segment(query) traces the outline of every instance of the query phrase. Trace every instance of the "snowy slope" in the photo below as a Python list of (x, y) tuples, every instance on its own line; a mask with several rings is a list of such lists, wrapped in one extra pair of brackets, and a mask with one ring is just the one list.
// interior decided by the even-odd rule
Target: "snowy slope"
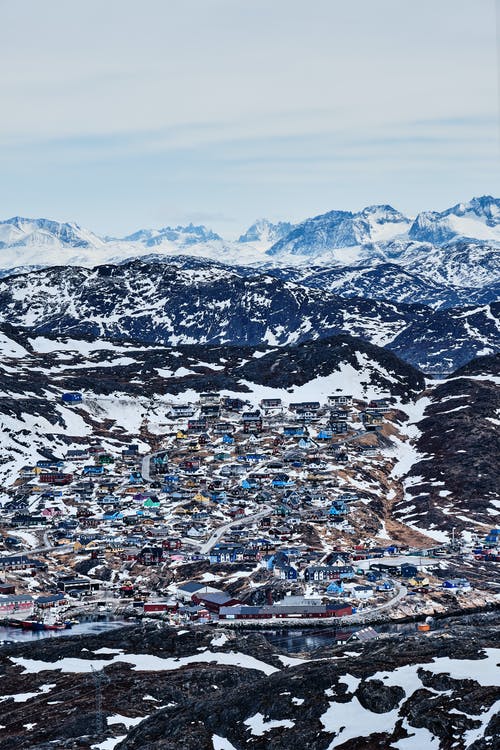
[(376, 345), (389, 347), (402, 358), (426, 371), (451, 371), (475, 356), (494, 352), (498, 344), (498, 305), (482, 305), (475, 308), (454, 308), (436, 311), (421, 305), (412, 306), (362, 298), (342, 298), (322, 290), (278, 279), (269, 274), (250, 274), (218, 263), (193, 259), (167, 262), (153, 258), (147, 262), (138, 260), (116, 266), (99, 266), (94, 269), (78, 268), (50, 268), (0, 280), (0, 321), (21, 326), (39, 334), (58, 333), (133, 339), (147, 343), (256, 345), (264, 342), (272, 346), (281, 346), (343, 333), (360, 337)]
[[(325, 399), (332, 392), (341, 389), (361, 398), (385, 396), (390, 392), (403, 403), (415, 397), (424, 384), (422, 375), (387, 351), (349, 337), (332, 338), (322, 342), (309, 342), (289, 350), (248, 347), (210, 346), (147, 346), (127, 341), (117, 342), (88, 338), (34, 336), (7, 326), (0, 333), (0, 480), (7, 485), (15, 480), (21, 467), (44, 457), (63, 456), (69, 447), (80, 447), (96, 434), (104, 445), (117, 448), (131, 441), (142, 444), (147, 437), (165, 433), (169, 428), (165, 418), (171, 402), (196, 401), (199, 393), (212, 388), (224, 394), (234, 394), (255, 406), (264, 395), (280, 396), (286, 404), (297, 399)], [(62, 405), (61, 394), (67, 390), (83, 393), (83, 402), (72, 406)]]
[(500, 241), (500, 199), (496, 199), (490, 196), (483, 196), (479, 198), (473, 198), (470, 202), (458, 204), (442, 212), (423, 212), (417, 216), (408, 233), (410, 239), (437, 244), (443, 244), (454, 238), (468, 238), (487, 241)]
[[(370, 206), (357, 213), (346, 211), (332, 211), (307, 220), (298, 225), (286, 236), (274, 244), (268, 251), (269, 256), (287, 256), (301, 255), (316, 256), (331, 252), (334, 259), (339, 260), (346, 256), (346, 262), (351, 262), (353, 258), (362, 256), (361, 246), (376, 242), (384, 242), (404, 233), (410, 227), (410, 220), (390, 206)], [(343, 248), (356, 248), (348, 253), (336, 254), (331, 251)]]

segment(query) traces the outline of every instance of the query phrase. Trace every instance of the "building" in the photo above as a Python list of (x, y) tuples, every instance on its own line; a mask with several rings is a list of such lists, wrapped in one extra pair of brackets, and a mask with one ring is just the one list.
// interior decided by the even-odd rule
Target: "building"
[(33, 597), (28, 594), (21, 594), (15, 595), (9, 594), (11, 595), (4, 595), (0, 596), (0, 615), (8, 615), (17, 613), (30, 614), (33, 608)]

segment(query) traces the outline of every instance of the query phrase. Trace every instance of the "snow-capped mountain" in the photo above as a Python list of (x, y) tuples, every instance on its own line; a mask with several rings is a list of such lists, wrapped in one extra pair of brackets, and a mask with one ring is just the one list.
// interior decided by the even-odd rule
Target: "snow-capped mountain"
[(322, 290), (275, 278), (268, 273), (251, 274), (207, 260), (178, 261), (161, 259), (137, 260), (117, 265), (102, 265), (93, 269), (60, 267), (46, 269), (0, 279), (0, 320), (41, 333), (102, 336), (165, 344), (217, 344), (282, 346), (339, 334), (349, 334), (394, 351), (401, 358), (427, 372), (448, 372), (480, 354), (494, 353), (498, 344), (498, 314), (500, 305), (485, 305), (474, 308), (457, 308), (435, 311), (423, 305), (404, 305), (363, 298), (346, 299)]
[(362, 296), (399, 302), (428, 304), (436, 308), (467, 304), (483, 304), (494, 300), (500, 281), (500, 200), (485, 196), (442, 212), (421, 213), (414, 222), (389, 205), (371, 206), (358, 212), (332, 211), (297, 224), (259, 219), (236, 241), (226, 240), (209, 228), (192, 224), (158, 229), (141, 229), (122, 238), (100, 236), (73, 223), (15, 217), (0, 223), (0, 276), (39, 267), (61, 265), (90, 267), (108, 263), (119, 263), (136, 258), (148, 258), (153, 252), (169, 262), (188, 257), (213, 259), (239, 268), (238, 274), (271, 272), (309, 286), (326, 289), (345, 297)]
[[(346, 211), (332, 211), (307, 220), (299, 224), (287, 235), (272, 246), (267, 253), (271, 256), (319, 255), (343, 248), (353, 248), (387, 241), (405, 233), (411, 225), (411, 221), (393, 207), (386, 205), (368, 207), (357, 213)], [(346, 254), (346, 263), (353, 259), (353, 253)], [(341, 260), (343, 256), (333, 253), (333, 259)], [(358, 250), (357, 256), (365, 254)]]
[(410, 239), (441, 245), (457, 237), (490, 241), (500, 241), (500, 199), (496, 199), (491, 196), (485, 196), (478, 198), (473, 198), (470, 202), (458, 204), (442, 212), (423, 212), (417, 216), (408, 233)]
[(104, 241), (94, 233), (82, 228), (77, 223), (63, 223), (42, 218), (38, 219), (21, 218), (17, 216), (4, 221), (0, 221), (0, 248), (11, 247), (39, 248), (41, 252), (56, 246), (62, 248), (97, 248), (104, 245)]
[(211, 230), (202, 225), (197, 226), (190, 224), (187, 226), (165, 227), (158, 230), (142, 229), (134, 233), (123, 238), (124, 242), (139, 242), (143, 244), (148, 248), (161, 246), (165, 240), (169, 242), (178, 243), (179, 247), (190, 247), (193, 245), (207, 243), (215, 241), (222, 241), (222, 237)]
[(288, 235), (294, 229), (294, 225), (288, 222), (283, 222), (273, 223), (266, 219), (260, 219), (253, 223), (246, 232), (239, 237), (238, 243), (250, 243), (255, 246), (266, 250), (281, 239)]

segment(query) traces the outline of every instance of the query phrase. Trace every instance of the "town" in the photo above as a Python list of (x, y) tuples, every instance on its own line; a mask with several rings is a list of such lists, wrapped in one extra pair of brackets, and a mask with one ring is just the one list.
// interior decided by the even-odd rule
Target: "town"
[[(274, 622), (289, 625), (321, 622), (345, 626), (439, 614), (460, 609), (488, 607), (496, 601), (490, 566), (499, 560), (500, 529), (473, 529), (440, 542), (390, 517), (391, 501), (403, 492), (393, 471), (397, 458), (396, 445), (406, 439), (399, 431), (405, 416), (392, 394), (364, 402), (340, 391), (321, 401), (286, 402), (284, 398), (261, 398), (257, 403), (208, 391), (190, 403), (172, 402), (165, 410), (162, 435), (149, 435), (149, 451), (143, 441), (123, 442), (119, 448), (104, 435), (69, 447), (63, 456), (53, 456), (22, 467), (14, 486), (4, 489), (0, 566), (0, 617), (4, 624), (37, 630), (70, 628), (80, 617), (158, 617), (173, 625), (222, 622), (225, 627)], [(61, 393), (63, 405), (77, 409), (85, 399), (85, 393)]]

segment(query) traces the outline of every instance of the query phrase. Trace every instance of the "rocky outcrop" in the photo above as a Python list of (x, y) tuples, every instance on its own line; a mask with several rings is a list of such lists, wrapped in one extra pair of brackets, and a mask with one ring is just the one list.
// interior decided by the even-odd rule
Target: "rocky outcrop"
[[(21, 735), (25, 750), (46, 750), (50, 745), (73, 750), (86, 750), (108, 738), (125, 736), (117, 746), (121, 750), (214, 749), (214, 737), (223, 738), (238, 750), (286, 750), (303, 747), (321, 750), (338, 745), (353, 750), (387, 747), (420, 731), (437, 750), (449, 750), (451, 737), (464, 750), (494, 750), (497, 721), (494, 708), (499, 692), (486, 676), (494, 673), (493, 648), (498, 647), (498, 616), (470, 617), (468, 626), (451, 620), (448, 628), (430, 635), (393, 636), (343, 649), (325, 649), (314, 654), (314, 660), (283, 660), (262, 634), (235, 634), (206, 627), (182, 632), (156, 624), (108, 632), (98, 636), (61, 638), (1, 648), (0, 655), (4, 686), (8, 681), (10, 694), (39, 690), (49, 683), (52, 689), (40, 697), (29, 699), (22, 705), (11, 700), (0, 702), (0, 721), (4, 726), (0, 750), (18, 749)], [(58, 672), (47, 667), (31, 674), (12, 664), (11, 658), (21, 656), (50, 663), (66, 657), (107, 661), (104, 671), (108, 681), (103, 690), (103, 710), (109, 721), (103, 732), (96, 735), (93, 680), (89, 673)], [(157, 657), (204, 655), (213, 650), (213, 662), (182, 663), (171, 672), (154, 671), (154, 663), (140, 671), (120, 659), (120, 654), (147, 653)], [(274, 667), (275, 672), (217, 663), (217, 653), (240, 651)], [(457, 679), (460, 670), (469, 672), (469, 679)], [(134, 716), (140, 723), (126, 730)]]

